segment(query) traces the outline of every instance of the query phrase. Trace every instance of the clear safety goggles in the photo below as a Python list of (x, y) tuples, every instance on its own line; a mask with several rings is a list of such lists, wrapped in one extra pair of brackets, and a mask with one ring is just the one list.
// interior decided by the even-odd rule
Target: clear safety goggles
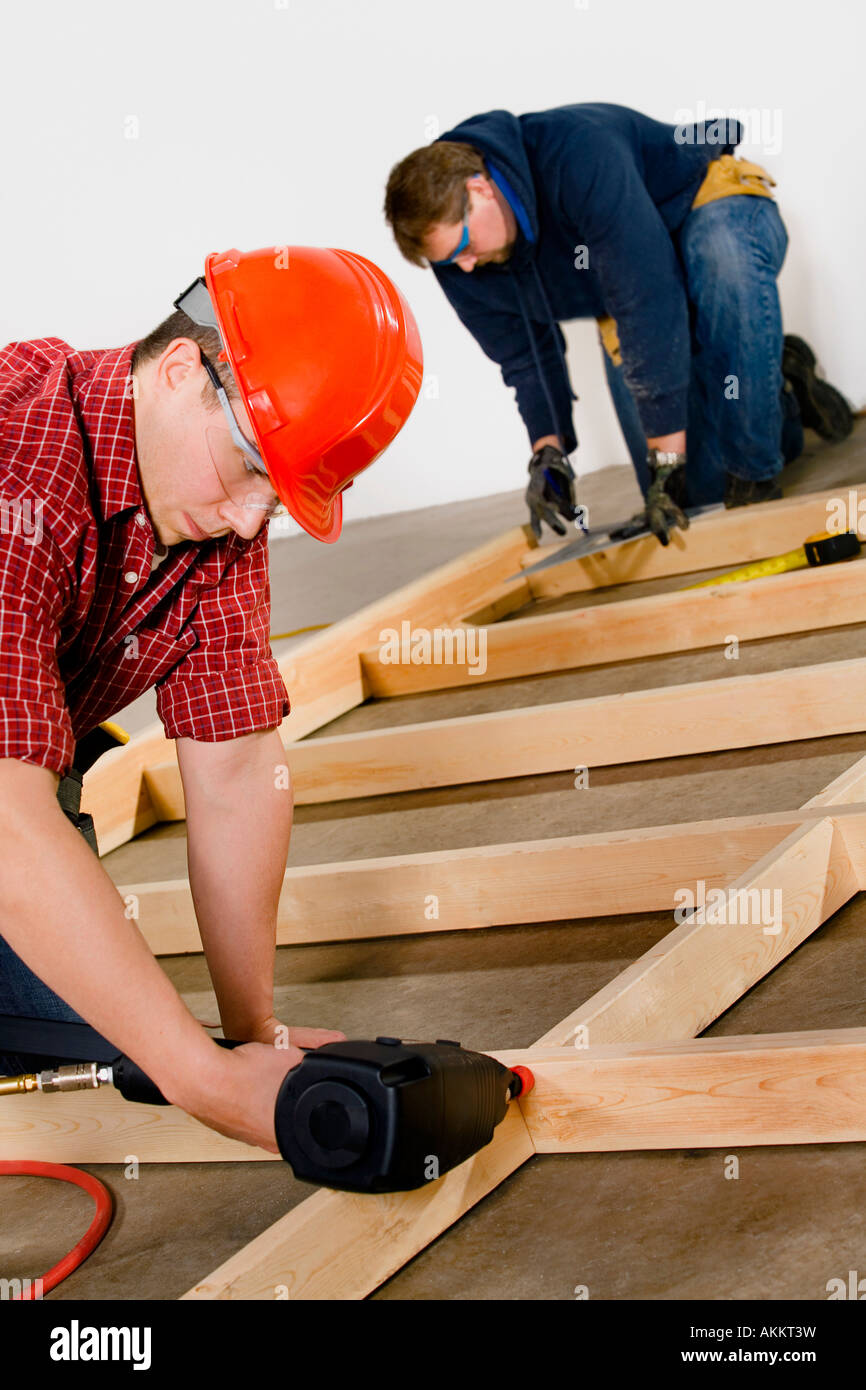
[(273, 488), (262, 457), (257, 447), (241, 431), (215, 367), (203, 351), (201, 357), (202, 363), (214, 387), (229, 429), (214, 425), (207, 427), (205, 432), (211, 459), (225, 493), (234, 504), (263, 512), (266, 521), (277, 515), (286, 515), (286, 510)]

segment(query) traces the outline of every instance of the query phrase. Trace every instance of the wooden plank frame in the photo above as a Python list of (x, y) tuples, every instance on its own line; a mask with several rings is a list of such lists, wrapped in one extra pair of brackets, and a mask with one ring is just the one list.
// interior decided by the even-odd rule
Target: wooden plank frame
[[(425, 1190), (377, 1198), (319, 1190), (189, 1291), (185, 1298), (364, 1298), (535, 1153), (723, 1144), (837, 1142), (864, 1139), (866, 1029), (705, 1040), (697, 1035), (866, 884), (866, 761), (865, 756), (802, 807), (783, 813), (287, 870), (280, 907), (279, 942), (347, 939), (415, 931), (447, 931), (539, 920), (538, 889), (527, 899), (521, 885), (541, 882), (544, 921), (671, 908), (675, 891), (703, 879), (708, 897), (652, 949), (518, 1056), (537, 1073), (536, 1091), (512, 1107), (489, 1147)], [(538, 559), (529, 528), (516, 528), (298, 646), (280, 663), (294, 704), (283, 735), (301, 800), (329, 800), (403, 789), (767, 743), (842, 732), (866, 730), (866, 711), (859, 709), (865, 662), (859, 659), (791, 670), (347, 736), (304, 738), (363, 700), (473, 683), (467, 669), (381, 662), (384, 629), (447, 627), (459, 634), (481, 623), (488, 645), (485, 679), (498, 680), (705, 646), (866, 621), (866, 560), (734, 585), (621, 600), (571, 613), (498, 622), (535, 598), (735, 565), (791, 549), (826, 525), (838, 492), (773, 502), (703, 518), (663, 550), (646, 538), (547, 571), (510, 579)], [(129, 1106), (111, 1092), (7, 1099), (0, 1112), (0, 1156), (35, 1155), (70, 1162), (122, 1162), (130, 1149), (153, 1161), (265, 1158), (210, 1132), (173, 1108)], [(154, 726), (102, 761), (86, 780), (85, 797), (105, 851), (160, 820), (183, 816), (182, 787), (171, 750)], [(156, 953), (200, 949), (187, 883), (180, 881), (121, 887), (139, 899), (141, 928)], [(447, 906), (437, 922), (411, 920), (406, 907), (433, 890)], [(762, 724), (771, 690), (773, 721)], [(725, 717), (737, 694), (736, 719)]]

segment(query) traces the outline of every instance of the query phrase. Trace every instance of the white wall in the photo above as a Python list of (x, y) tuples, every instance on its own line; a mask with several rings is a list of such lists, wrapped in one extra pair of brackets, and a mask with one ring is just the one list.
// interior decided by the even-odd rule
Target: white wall
[[(863, 135), (864, 10), (852, 0), (726, 0), (699, 6), (689, 0), (443, 0), (211, 0), (44, 0), (5, 9), (2, 28), (3, 242), (0, 341), (53, 333), (81, 347), (115, 346), (141, 336), (171, 310), (171, 300), (198, 273), (208, 250), (289, 243), (348, 246), (379, 262), (407, 294), (421, 326), (428, 377), (413, 416), (392, 448), (347, 494), (347, 519), (522, 487), (529, 450), (511, 394), (450, 309), (429, 273), (409, 266), (398, 255), (380, 213), (384, 181), (395, 160), (471, 113), (497, 107), (523, 111), (580, 100), (618, 101), (672, 123), (682, 111), (760, 109), (766, 136), (741, 148), (772, 171), (792, 242), (780, 283), (787, 328), (811, 340), (830, 379), (860, 408), (866, 400)], [(603, 381), (593, 325), (568, 328), (582, 471), (627, 459)]]

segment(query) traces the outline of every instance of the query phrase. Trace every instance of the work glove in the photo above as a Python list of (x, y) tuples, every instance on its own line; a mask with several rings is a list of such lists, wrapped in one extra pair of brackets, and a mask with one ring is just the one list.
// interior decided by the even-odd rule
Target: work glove
[(576, 514), (574, 487), (574, 473), (568, 460), (557, 447), (546, 445), (533, 455), (528, 466), (530, 481), (524, 497), (530, 512), (530, 521), (535, 537), (540, 539), (542, 531), (542, 522), (546, 522), (558, 535), (566, 535), (566, 528), (557, 517), (557, 512), (568, 521), (574, 521)]
[(663, 546), (669, 545), (670, 531), (677, 526), (684, 530), (689, 528), (689, 519), (683, 511), (686, 491), (685, 476), (685, 455), (650, 448), (647, 459), (651, 480), (645, 503), (646, 524)]

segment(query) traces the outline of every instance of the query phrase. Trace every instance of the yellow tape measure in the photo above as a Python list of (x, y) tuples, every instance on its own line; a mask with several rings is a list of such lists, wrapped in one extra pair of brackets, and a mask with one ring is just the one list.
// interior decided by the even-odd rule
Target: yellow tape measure
[(861, 544), (855, 531), (840, 533), (818, 533), (807, 538), (803, 546), (789, 552), (752, 563), (740, 568), (686, 587), (692, 589), (760, 578), (801, 568), (824, 565), (855, 557), (860, 554)]

